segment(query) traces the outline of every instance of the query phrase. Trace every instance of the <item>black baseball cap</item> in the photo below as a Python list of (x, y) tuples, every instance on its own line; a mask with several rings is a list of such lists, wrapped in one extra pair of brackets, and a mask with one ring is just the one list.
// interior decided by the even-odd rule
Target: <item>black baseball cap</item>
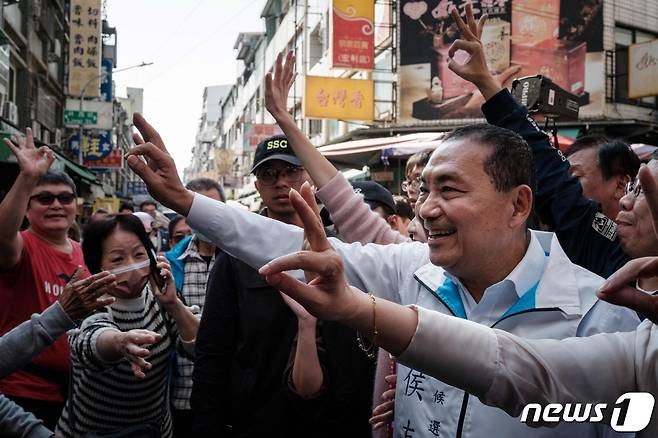
[(296, 157), (292, 148), (288, 143), (288, 139), (282, 135), (278, 135), (266, 139), (257, 145), (255, 151), (254, 162), (251, 171), (253, 174), (257, 167), (270, 160), (281, 160), (297, 166), (301, 166), (301, 161)]
[(396, 211), (393, 197), (390, 191), (383, 186), (373, 181), (360, 181), (351, 183), (355, 193), (362, 194), (366, 203), (373, 209), (377, 207), (383, 207), (387, 214), (395, 214)]

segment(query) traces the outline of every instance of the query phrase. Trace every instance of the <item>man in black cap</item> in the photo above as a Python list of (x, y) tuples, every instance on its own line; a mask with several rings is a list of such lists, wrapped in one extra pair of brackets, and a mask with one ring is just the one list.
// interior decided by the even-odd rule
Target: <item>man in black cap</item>
[[(299, 306), (288, 307), (277, 290), (271, 287), (255, 269), (225, 253), (220, 253), (216, 257), (209, 279), (203, 314), (196, 340), (196, 354), (191, 401), (195, 421), (189, 435), (200, 436), (226, 436), (246, 438), (264, 436), (313, 437), (332, 437), (345, 434), (356, 437), (370, 437), (369, 419), (374, 366), (356, 345), (354, 331), (328, 321), (316, 321)], [(310, 178), (284, 136), (275, 136), (265, 140), (257, 146), (252, 171), (256, 177), (256, 186), (265, 206), (261, 214), (284, 223), (302, 226), (302, 222), (289, 201), (291, 187), (299, 191), (302, 184)], [(295, 375), (307, 374), (312, 369), (321, 371), (320, 388), (306, 395), (295, 383)], [(297, 348), (301, 338), (318, 353), (309, 357)]]
[(370, 206), (371, 210), (379, 214), (382, 218), (386, 219), (390, 216), (396, 214), (395, 202), (391, 193), (383, 186), (373, 181), (360, 181), (351, 183), (355, 193), (363, 195), (364, 201)]
[(301, 226), (301, 222), (289, 200), (289, 193), (291, 188), (299, 190), (304, 181), (310, 181), (308, 174), (301, 165), (300, 160), (296, 157), (285, 136), (275, 136), (265, 140), (258, 145), (255, 152), (254, 161), (251, 171), (256, 177), (255, 185), (267, 210), (263, 213), (269, 217), (283, 222)]

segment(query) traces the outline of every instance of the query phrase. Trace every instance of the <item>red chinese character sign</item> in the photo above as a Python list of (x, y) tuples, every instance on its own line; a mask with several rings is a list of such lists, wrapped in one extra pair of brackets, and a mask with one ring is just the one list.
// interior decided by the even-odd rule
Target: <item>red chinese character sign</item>
[(374, 63), (374, 2), (370, 0), (333, 0), (332, 13), (332, 67), (337, 68), (367, 70), (373, 69)]
[(70, 8), (69, 65), (68, 95), (79, 96), (84, 91), (84, 97), (100, 97), (101, 39), (102, 18), (100, 13), (101, 7), (101, 0), (71, 0)]

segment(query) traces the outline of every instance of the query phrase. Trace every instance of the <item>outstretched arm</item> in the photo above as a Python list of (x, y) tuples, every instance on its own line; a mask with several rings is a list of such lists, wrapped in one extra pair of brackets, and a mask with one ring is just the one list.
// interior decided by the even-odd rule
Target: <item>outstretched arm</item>
[(292, 52), (288, 52), (284, 65), (282, 52), (277, 56), (273, 76), (270, 72), (266, 76), (266, 107), (288, 139), (290, 145), (317, 187), (317, 195), (329, 211), (342, 237), (349, 242), (374, 243), (382, 244), (399, 243), (409, 240), (396, 231), (392, 230), (388, 223), (378, 215), (372, 212), (367, 204), (363, 202), (363, 197), (354, 193), (350, 184), (327, 159), (323, 156), (298, 127), (287, 108), (288, 91), (294, 82), (294, 70), (295, 58)]
[(69, 330), (75, 327), (75, 322), (94, 311), (111, 303), (115, 298), (109, 298), (98, 299), (102, 295), (107, 293), (114, 284), (115, 277), (106, 272), (102, 272), (86, 279), (80, 280), (82, 269), (79, 267), (56, 301), (40, 314), (33, 314), (29, 320), (22, 323), (0, 337), (0, 378), (4, 377), (27, 364), (58, 338)]
[[(525, 404), (532, 402), (613, 402), (625, 392), (652, 387), (655, 383), (655, 364), (648, 357), (654, 327), (648, 320), (635, 332), (596, 335), (588, 338), (573, 338), (565, 340), (525, 340), (511, 334), (474, 323), (416, 307), (404, 307), (382, 299), (375, 299), (349, 286), (344, 277), (342, 260), (329, 244), (312, 209), (299, 194), (292, 191), (291, 201), (303, 222), (310, 250), (278, 258), (259, 270), (270, 284), (296, 300), (312, 314), (323, 320), (335, 320), (354, 328), (380, 346), (398, 357), (398, 361), (480, 397), (485, 403), (502, 408), (512, 415), (518, 415)], [(632, 308), (639, 300), (641, 292), (622, 289), (636, 270), (621, 270), (604, 286), (605, 298), (611, 302), (613, 297)], [(313, 280), (306, 284), (284, 273), (292, 269), (304, 269)], [(657, 178), (648, 186), (654, 211), (658, 213)], [(641, 299), (641, 309), (656, 302)], [(637, 376), (644, 376), (654, 380), (639, 383)], [(642, 182), (648, 178), (645, 167), (641, 174)]]

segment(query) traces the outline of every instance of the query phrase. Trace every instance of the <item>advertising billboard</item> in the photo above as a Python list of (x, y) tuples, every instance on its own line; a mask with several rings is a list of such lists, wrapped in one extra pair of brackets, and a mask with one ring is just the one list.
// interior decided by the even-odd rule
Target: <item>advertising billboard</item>
[[(484, 100), (472, 84), (460, 78), (448, 68), (448, 49), (460, 35), (449, 13), (456, 8), (463, 17), (467, 4), (472, 3), (476, 19), (485, 13), (489, 16), (481, 37), (490, 71), (508, 88), (514, 78), (540, 74), (548, 77), (564, 89), (578, 96), (581, 104), (580, 118), (601, 116), (604, 110), (603, 11), (603, 0), (444, 0), (422, 1), (402, 0), (399, 10), (400, 40), (400, 64), (399, 123), (441, 122), (482, 117), (480, 107)], [(468, 56), (466, 52), (458, 51), (455, 56), (456, 62), (463, 63)]]

